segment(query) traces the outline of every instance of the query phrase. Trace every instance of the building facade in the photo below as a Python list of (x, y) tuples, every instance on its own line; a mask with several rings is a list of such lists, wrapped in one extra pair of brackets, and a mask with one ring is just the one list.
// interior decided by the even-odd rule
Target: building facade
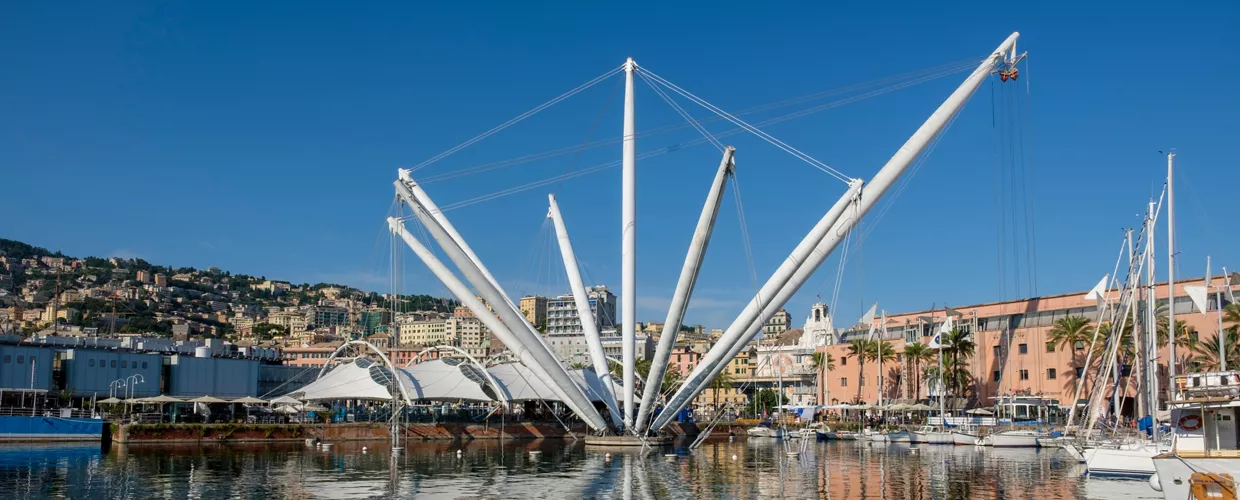
[[(574, 298), (570, 293), (548, 300), (545, 335), (568, 335), (579, 334), (583, 332), (581, 321), (577, 311)], [(616, 309), (616, 296), (605, 286), (600, 285), (587, 288), (587, 293), (595, 323), (599, 331), (615, 327)]]
[(520, 299), (519, 305), (520, 311), (530, 323), (537, 327), (543, 327), (546, 323), (548, 298), (540, 296), (525, 296)]

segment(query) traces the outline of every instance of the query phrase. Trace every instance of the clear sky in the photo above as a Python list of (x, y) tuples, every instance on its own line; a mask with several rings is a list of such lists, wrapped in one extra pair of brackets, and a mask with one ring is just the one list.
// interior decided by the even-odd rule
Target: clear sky
[[(300, 282), (330, 281), (386, 292), (390, 244), (384, 230), (397, 168), (412, 166), (622, 63), (626, 57), (727, 110), (736, 110), (985, 56), (1014, 30), (1030, 59), (1015, 87), (986, 82), (881, 221), (862, 225), (868, 236), (850, 251), (838, 300), (841, 322), (848, 323), (875, 301), (891, 312), (1085, 290), (1114, 265), (1124, 228), (1137, 226), (1146, 203), (1163, 185), (1166, 149), (1179, 151), (1178, 205), (1179, 275), (1203, 275), (1207, 253), (1219, 264), (1240, 268), (1237, 233), (1229, 226), (1240, 169), (1234, 154), (1240, 73), (1231, 62), (1240, 11), (1237, 2), (989, 2), (968, 6), (941, 2), (669, 3), (264, 2), (9, 2), (0, 7), (0, 235), (77, 255), (138, 256), (160, 264), (206, 266)], [(619, 287), (619, 168), (448, 212), (456, 224), (512, 294), (564, 291), (563, 270), (547, 266), (559, 253), (543, 233), (547, 193), (556, 189), (590, 282)], [(661, 321), (719, 152), (703, 144), (639, 162), (639, 321)], [(768, 127), (768, 132), (851, 176), (869, 178), (965, 76), (949, 76)], [(723, 140), (737, 147), (738, 176), (759, 282), (765, 279), (844, 189), (842, 183), (752, 137), (733, 135)], [(619, 75), (473, 147), (418, 171), (423, 178), (621, 134)], [(688, 321), (724, 328), (754, 290), (732, 193), (728, 194)], [(426, 185), (441, 206), (620, 158), (620, 146), (610, 146)], [(787, 306), (799, 326), (817, 294), (830, 301), (838, 263), (833, 257)], [(684, 122), (640, 80), (637, 85), (638, 131)], [(403, 292), (447, 293), (405, 249)], [(639, 139), (639, 153), (695, 139), (690, 129)], [(836, 100), (842, 95), (752, 117), (754, 121)], [(1021, 161), (998, 160), (997, 149), (1022, 146)], [(1165, 276), (1165, 229), (1158, 227), (1159, 276)], [(1021, 166), (1031, 181), (995, 186)], [(1032, 285), (1029, 247), (1036, 246), (1036, 291)], [(1025, 131), (994, 126), (1005, 115)], [(1025, 208), (1037, 232), (1024, 230)], [(1006, 270), (997, 263), (1001, 243)]]

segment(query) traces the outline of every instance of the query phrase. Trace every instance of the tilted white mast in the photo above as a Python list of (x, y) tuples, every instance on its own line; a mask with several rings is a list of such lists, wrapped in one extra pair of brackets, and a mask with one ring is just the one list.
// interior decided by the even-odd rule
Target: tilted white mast
[[(864, 195), (856, 203), (856, 216), (834, 222), (834, 227), (819, 240), (812, 254), (815, 262), (808, 262), (796, 269), (792, 276), (771, 300), (769, 295), (761, 295), (777, 308), (782, 306), (817, 268), (861, 217), (865, 215), (924, 149), (941, 131), (988, 76), (995, 65), (1004, 59), (1006, 54), (1014, 49), (1019, 33), (1014, 32), (988, 57), (966, 79), (893, 156), (871, 181)], [(768, 315), (764, 309), (763, 314), (746, 323), (749, 327), (743, 338), (721, 338), (694, 372), (710, 370), (709, 377), (690, 377), (677, 393), (670, 399), (664, 411), (656, 420), (654, 428), (659, 430), (668, 423), (673, 415), (699, 394), (704, 387), (743, 346), (740, 340), (747, 342), (775, 311), (771, 309)]]
[(390, 216), (387, 220), (392, 233), (398, 235), (427, 266), (432, 272), (465, 307), (469, 308), (500, 342), (511, 349), (517, 358), (530, 369), (532, 373), (547, 384), (561, 400), (567, 400), (563, 393), (540, 363), (535, 355), (521, 343), (508, 327), (497, 316), (490, 314), (487, 308), (454, 273), (427, 248), (407, 231), (400, 219)]
[[(606, 424), (583, 391), (572, 379), (562, 365), (534, 329), (528, 328), (529, 324), (522, 315), (507, 302), (502, 293), (487, 280), (484, 275), (439, 223), (413, 195), (408, 185), (401, 179), (394, 182), (398, 195), (405, 201), (448, 257), (487, 302), (492, 305), (495, 312), (505, 324), (510, 326), (512, 332), (523, 347), (531, 352), (535, 360), (550, 377), (551, 385), (558, 386), (566, 397), (563, 402), (595, 430), (608, 430)], [(474, 311), (478, 317), (491, 316), (490, 311), (485, 307)]]
[[(507, 306), (518, 313), (520, 310), (507, 294), (485, 265), (472, 249), (439, 207), (412, 177), (410, 169), (398, 169), (398, 177), (406, 186), (413, 197), (439, 224), (451, 240), (459, 247), (493, 287), (502, 295)], [(520, 315), (527, 328), (532, 331), (537, 330), (524, 316)], [(550, 347), (540, 335), (539, 339), (550, 351)], [(498, 303), (491, 306), (498, 307)]]
[(601, 341), (596, 321), (583, 283), (575, 254), (564, 222), (554, 194), (549, 194), (549, 217), (553, 220), (562, 257), (578, 314), (583, 330), (593, 367), (604, 393), (600, 395), (610, 410), (613, 424), (619, 424), (622, 418), (615, 397), (616, 393)]
[(640, 433), (646, 429), (650, 412), (654, 406), (661, 390), (661, 382), (666, 371), (671, 352), (674, 348), (678, 333), (694, 287), (717, 217), (727, 179), (734, 168), (734, 147), (728, 146), (724, 151), (722, 160), (713, 181), (694, 233), (669, 309), (658, 345), (651, 362), (647, 380), (657, 382), (645, 384), (635, 424), (635, 430)]
[(624, 428), (631, 428), (634, 416), (633, 411), (635, 391), (636, 277), (636, 168), (634, 104), (634, 72), (636, 65), (630, 57), (625, 64), (625, 89), (622, 148), (622, 304), (622, 357), (624, 392), (623, 407)]
[(860, 190), (862, 182), (854, 179), (849, 189), (820, 220), (762, 287), (742, 312), (725, 331), (718, 341), (703, 357), (702, 361), (696, 366), (656, 420), (653, 428), (658, 431), (677, 412), (684, 408), (689, 401), (716, 376), (736, 354), (726, 355), (731, 347), (737, 351), (751, 340), (755, 333), (747, 330), (757, 319), (763, 324), (782, 304), (769, 301), (786, 283), (792, 273), (808, 259), (812, 258), (813, 247), (842, 215)]

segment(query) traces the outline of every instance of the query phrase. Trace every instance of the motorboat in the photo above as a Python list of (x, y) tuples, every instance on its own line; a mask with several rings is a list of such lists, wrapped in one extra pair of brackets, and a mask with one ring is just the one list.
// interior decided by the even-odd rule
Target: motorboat
[(839, 438), (837, 434), (834, 430), (829, 427), (824, 425), (814, 430), (818, 440), (823, 441), (834, 440), (838, 440)]
[(1150, 486), (1161, 492), (1164, 499), (1177, 500), (1188, 498), (1234, 498), (1240, 471), (1240, 428), (1236, 425), (1240, 417), (1240, 371), (1194, 373), (1175, 377), (1174, 386), (1181, 394), (1171, 407), (1172, 438), (1170, 450), (1151, 458), (1157, 473), (1149, 478)]
[(924, 426), (916, 431), (910, 432), (910, 443), (933, 444), (954, 444), (955, 442), (951, 431), (945, 431), (933, 426)]
[(894, 443), (911, 443), (911, 435), (909, 431), (905, 430), (899, 430), (897, 431), (889, 431), (887, 435), (888, 441)]
[(886, 433), (879, 431), (875, 431), (867, 429), (864, 432), (865, 439), (872, 442), (888, 442), (888, 436)]
[(981, 439), (978, 443), (983, 446), (1004, 447), (1038, 447), (1038, 439), (1049, 437), (1047, 433), (1034, 430), (1009, 430), (991, 434)]
[(844, 431), (840, 431), (836, 433), (839, 440), (850, 441), (859, 439), (863, 436), (856, 432)]
[(752, 438), (780, 438), (781, 434), (780, 430), (771, 427), (769, 423), (762, 423), (757, 426), (749, 428), (746, 431), (748, 436)]
[(953, 428), (952, 432), (953, 444), (970, 446), (978, 444), (979, 436), (978, 427), (971, 425), (960, 425)]

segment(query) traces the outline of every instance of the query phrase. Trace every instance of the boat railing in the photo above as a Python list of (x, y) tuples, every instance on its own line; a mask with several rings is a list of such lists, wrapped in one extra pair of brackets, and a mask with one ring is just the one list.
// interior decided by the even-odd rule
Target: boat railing
[(22, 407), (0, 407), (0, 416), (42, 417), (57, 418), (93, 418), (92, 412), (86, 410), (71, 408), (44, 408)]

